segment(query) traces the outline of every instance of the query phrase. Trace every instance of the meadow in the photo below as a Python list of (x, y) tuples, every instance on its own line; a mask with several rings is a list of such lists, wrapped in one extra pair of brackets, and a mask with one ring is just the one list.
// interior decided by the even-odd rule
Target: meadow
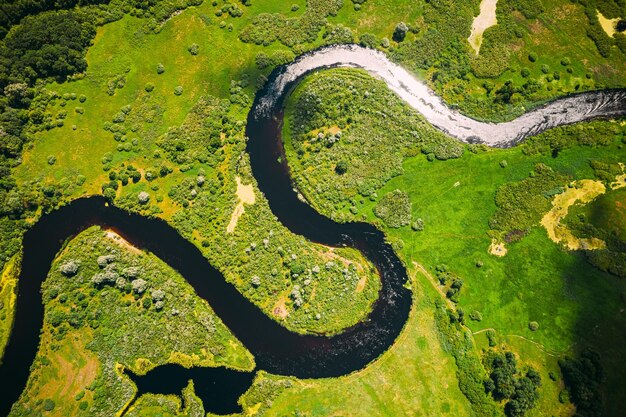
[[(443, 297), (448, 296), (465, 315), (465, 326), (475, 332), (495, 331), (497, 341), (536, 367), (543, 376), (542, 381), (549, 381), (548, 372), (555, 372), (555, 358), (573, 355), (589, 346), (601, 354), (606, 375), (604, 387), (609, 414), (618, 412), (611, 405), (620, 403), (623, 394), (619, 387), (625, 371), (619, 364), (620, 329), (624, 324), (622, 294), (626, 286), (622, 279), (599, 270), (590, 264), (583, 253), (570, 252), (553, 243), (539, 224), (542, 214), (550, 208), (551, 190), (582, 178), (597, 178), (592, 161), (615, 164), (626, 157), (623, 147), (624, 127), (618, 122), (600, 122), (565, 128), (541, 135), (518, 147), (502, 150), (469, 145), (459, 155), (439, 157), (433, 143), (438, 137), (431, 127), (423, 123), (420, 116), (407, 109), (379, 82), (358, 71), (338, 69), (312, 75), (297, 87), (288, 101), (283, 135), (289, 163), (296, 183), (309, 202), (323, 213), (340, 221), (367, 220), (383, 228), (407, 264), (414, 262), (430, 271), (433, 285), (440, 288)], [(378, 210), (385, 198), (396, 193), (407, 195), (410, 201), (404, 223), (390, 222)], [(504, 243), (507, 253), (501, 257), (488, 253), (493, 240)], [(543, 385), (540, 399), (551, 394), (553, 402), (558, 400), (558, 389)], [(594, 217), (619, 215), (598, 201), (604, 209), (587, 209), (599, 214)], [(327, 141), (333, 126), (341, 128), (340, 140)], [(550, 408), (550, 401), (544, 399), (538, 403), (540, 415)], [(302, 105), (312, 98), (323, 104), (316, 108)], [(543, 185), (541, 172), (549, 173), (552, 179)], [(460, 280), (459, 291), (450, 291), (455, 280)], [(619, 222), (603, 221), (619, 231)], [(336, 167), (344, 162), (346, 169), (339, 172)], [(509, 209), (505, 199), (512, 199), (513, 208)], [(539, 325), (534, 331), (529, 327), (532, 321)], [(585, 137), (587, 142), (576, 143), (578, 137)], [(498, 217), (506, 219), (508, 223), (497, 222)], [(522, 355), (527, 351), (531, 352), (528, 360)], [(610, 132), (608, 138), (599, 132)], [(507, 190), (498, 198), (499, 190)]]
[[(251, 173), (245, 149), (244, 122), (253, 98), (273, 68), (323, 44), (354, 42), (383, 50), (429, 84), (445, 100), (475, 118), (505, 120), (552, 98), (587, 89), (624, 86), (625, 59), (618, 40), (604, 39), (602, 47), (582, 29), (593, 23), (585, 12), (591, 5), (551, 0), (510, 0), (497, 3), (498, 25), (486, 30), (479, 57), (466, 42), (479, 2), (385, 0), (303, 1), (167, 1), (157, 4), (116, 0), (76, 9), (83, 44), (74, 45), (77, 71), (55, 74), (22, 71), (12, 64), (32, 56), (18, 51), (33, 24), (2, 23), (0, 86), (14, 85), (0, 101), (3, 138), (0, 187), (1, 345), (11, 329), (12, 294), (22, 231), (45, 212), (83, 195), (104, 194), (112, 204), (171, 222), (247, 297), (292, 331), (334, 333), (357, 322), (367, 314), (380, 286), (375, 270), (357, 251), (320, 246), (290, 233), (272, 214)], [(532, 367), (542, 376), (539, 397), (526, 415), (571, 415), (573, 404), (559, 400), (565, 387), (558, 359), (578, 356), (587, 345), (600, 353), (607, 377), (602, 386), (608, 415), (618, 415), (625, 369), (620, 358), (624, 282), (592, 266), (584, 255), (569, 252), (554, 244), (534, 222), (519, 235), (491, 227), (498, 189), (532, 178), (539, 162), (571, 180), (597, 176), (588, 161), (624, 162), (624, 126), (613, 122), (597, 122), (556, 130), (507, 151), (464, 146), (434, 130), (376, 81), (356, 70), (334, 70), (311, 75), (289, 98), (284, 137), (294, 179), (312, 205), (325, 215), (341, 221), (364, 220), (380, 225), (411, 272), (415, 303), (409, 320), (395, 345), (366, 369), (339, 378), (303, 381), (261, 373), (241, 401), (246, 415), (466, 415), (505, 412), (507, 400), (496, 401), (481, 388), (491, 371), (485, 356), (513, 351), (518, 360), (516, 379)], [(254, 360), (175, 272), (147, 254), (114, 245), (96, 228), (71, 240), (53, 266), (44, 287), (46, 319), (38, 355), (28, 386), (11, 415), (113, 415), (132, 396), (133, 386), (117, 373), (118, 364), (141, 372), (166, 362), (251, 369)], [(93, 254), (115, 250), (120, 271), (134, 262), (150, 273), (149, 285), (170, 286), (164, 300), (180, 311), (193, 305), (195, 316), (209, 317), (214, 338), (205, 341), (203, 324), (190, 319), (181, 323), (192, 336), (183, 343), (153, 331), (169, 321), (166, 310), (156, 309), (157, 298), (90, 282), (100, 269)], [(177, 398), (150, 394), (139, 399), (128, 415), (205, 415), (189, 386), (183, 411)], [(316, 96), (322, 102), (294, 124), (299, 99)], [(63, 277), (58, 267), (72, 260), (80, 260), (80, 281)], [(237, 195), (237, 183), (253, 187), (254, 204), (240, 201)], [(504, 258), (488, 254), (490, 242), (508, 239)], [(95, 319), (83, 316), (106, 303), (116, 307)], [(244, 211), (231, 233), (226, 229), (241, 202)], [(81, 377), (57, 387), (52, 382), (70, 373)], [(401, 40), (393, 35), (401, 21), (408, 29)], [(61, 12), (50, 11), (33, 15), (35, 20)], [(130, 314), (133, 326), (117, 326)]]

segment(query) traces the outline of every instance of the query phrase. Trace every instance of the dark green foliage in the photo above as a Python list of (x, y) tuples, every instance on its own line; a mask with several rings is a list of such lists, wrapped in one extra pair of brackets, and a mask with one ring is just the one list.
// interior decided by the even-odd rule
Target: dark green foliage
[(624, 135), (625, 129), (618, 124), (608, 123), (604, 123), (597, 121), (590, 122), (554, 128), (535, 136), (526, 139), (522, 145), (522, 150), (526, 155), (543, 154), (551, 154), (556, 157), (560, 151), (566, 149), (579, 145), (588, 146), (607, 146)]
[(563, 376), (565, 384), (569, 393), (569, 398), (576, 406), (577, 416), (584, 417), (598, 417), (602, 416), (603, 404), (600, 386), (604, 378), (604, 374), (599, 355), (592, 351), (586, 350), (576, 359), (569, 358), (561, 359), (559, 363)]
[(32, 83), (39, 78), (55, 77), (64, 78), (72, 74), (84, 71), (87, 65), (83, 55), (95, 35), (95, 20), (91, 15), (78, 11), (53, 11), (26, 18), (9, 32), (0, 47), (0, 87), (4, 87), (12, 82), (24, 82)]
[(336, 166), (335, 168), (335, 172), (340, 175), (342, 175), (346, 173), (348, 169), (348, 165), (346, 161), (339, 161)]
[(534, 369), (530, 368), (525, 375), (518, 372), (517, 365), (517, 361), (513, 353), (508, 351), (503, 354), (490, 351), (486, 355), (484, 361), (487, 368), (491, 370), (489, 378), (485, 383), (485, 390), (491, 394), (496, 401), (506, 401), (505, 406), (505, 415), (512, 417), (523, 416), (526, 412), (534, 407), (536, 400), (540, 397), (536, 389), (541, 386), (541, 377)]
[(445, 351), (450, 353), (454, 357), (457, 367), (457, 376), (460, 389), (470, 402), (472, 410), (477, 416), (497, 416), (497, 411), (494, 403), (485, 393), (483, 382), (486, 378), (485, 370), (476, 355), (471, 336), (466, 329), (461, 326), (458, 315), (451, 311), (446, 309), (442, 302), (437, 299), (436, 303), (435, 318), (439, 338)]
[(376, 49), (378, 45), (378, 40), (375, 35), (369, 33), (365, 33), (359, 36), (359, 43), (361, 46), (373, 49)]
[(256, 57), (256, 64), (258, 68), (262, 70), (268, 68), (273, 68), (273, 67), (289, 63), (295, 59), (294, 53), (288, 50), (279, 50), (272, 53), (272, 55), (268, 55), (262, 52), (258, 53)]
[(559, 192), (568, 181), (569, 177), (554, 171), (545, 164), (537, 164), (530, 177), (521, 181), (504, 184), (496, 190), (495, 201), (497, 210), (491, 218), (489, 223), (491, 228), (508, 234), (511, 239), (519, 235), (515, 232), (525, 232), (538, 223), (544, 213), (551, 208), (551, 195), (555, 192)]
[(618, 5), (619, 1), (615, 2), (611, 0), (579, 0), (584, 8), (589, 24), (587, 28), (587, 35), (595, 44), (600, 55), (607, 57), (611, 55), (612, 48), (615, 44), (619, 45), (619, 42), (609, 37), (600, 24), (597, 13), (598, 9), (604, 16), (611, 17), (619, 17), (626, 9), (622, 4), (622, 11)]
[(64, 9), (68, 10), (78, 6), (105, 4), (110, 0), (65, 0), (61, 1), (47, 0), (34, 1), (28, 0), (13, 0), (2, 3), (2, 13), (0, 15), (0, 39), (5, 37), (12, 26), (17, 24), (25, 17), (35, 15), (39, 13), (51, 10), (57, 10)]
[(399, 42), (405, 41), (404, 40), (409, 30), (408, 26), (403, 22), (401, 22), (396, 25), (392, 37), (394, 41)]
[(376, 216), (383, 220), (388, 227), (396, 228), (404, 226), (409, 224), (411, 219), (411, 203), (408, 196), (405, 192), (399, 190), (395, 190), (382, 197), (374, 208), (374, 212)]
[(43, 402), (43, 406), (42, 407), (44, 411), (52, 411), (55, 407), (55, 403), (53, 400), (49, 399), (45, 399)]
[(509, 0), (508, 2), (512, 7), (520, 12), (528, 19), (533, 19), (540, 15), (545, 9), (541, 1), (542, 0)]
[(251, 23), (242, 30), (239, 37), (244, 42), (267, 46), (276, 41), (280, 42), (286, 46), (292, 47), (296, 45), (312, 42), (317, 38), (319, 32), (326, 24), (325, 18), (330, 15), (335, 15), (344, 3), (340, 0), (307, 0), (307, 9), (303, 15), (297, 18), (288, 18), (281, 14), (275, 14), (263, 13), (255, 16)]

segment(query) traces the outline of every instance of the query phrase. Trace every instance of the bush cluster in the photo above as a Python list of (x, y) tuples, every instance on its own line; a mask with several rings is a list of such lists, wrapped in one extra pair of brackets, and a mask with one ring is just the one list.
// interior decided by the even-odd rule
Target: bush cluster
[(395, 190), (386, 194), (379, 200), (374, 209), (374, 212), (376, 216), (383, 220), (388, 227), (397, 228), (408, 225), (411, 220), (411, 203), (408, 194), (400, 190)]

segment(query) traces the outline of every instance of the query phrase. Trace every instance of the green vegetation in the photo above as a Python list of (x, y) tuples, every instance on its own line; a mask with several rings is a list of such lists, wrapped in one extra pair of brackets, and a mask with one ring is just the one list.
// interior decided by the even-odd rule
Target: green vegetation
[(601, 358), (596, 352), (590, 351), (584, 351), (578, 359), (565, 358), (559, 362), (567, 388), (568, 392), (567, 398), (573, 402), (576, 406), (577, 414), (581, 416), (601, 416), (603, 412), (602, 396), (600, 390), (600, 386), (604, 378), (604, 373), (601, 362)]
[[(565, 221), (569, 228), (576, 235), (580, 237), (596, 237), (606, 242), (606, 248), (594, 251), (585, 251), (590, 262), (601, 269), (622, 277), (626, 277), (626, 189), (620, 188), (603, 194), (589, 204), (574, 206), (568, 214)], [(604, 177), (603, 171), (596, 170), (596, 175)]]
[[(118, 364), (141, 374), (158, 365), (172, 362), (187, 366), (214, 366), (223, 365), (248, 370), (254, 367), (252, 357), (230, 333), (206, 303), (195, 296), (192, 288), (184, 279), (152, 255), (147, 255), (131, 247), (117, 236), (97, 228), (91, 228), (72, 240), (55, 262), (43, 287), (43, 296), (46, 307), (41, 345), (26, 389), (12, 411), (11, 416), (25, 416), (36, 410), (49, 408), (55, 404), (66, 414), (109, 416), (118, 412), (133, 395), (132, 383), (119, 377)], [(75, 397), (87, 401), (87, 408), (83, 410)]]
[[(426, 81), (443, 99), (476, 118), (507, 119), (552, 98), (576, 91), (624, 85), (626, 36), (617, 33), (612, 40), (598, 27), (596, 8), (609, 18), (624, 17), (623, 1), (499, 0), (497, 25), (486, 30), (478, 57), (466, 41), (479, 2), (386, 0), (264, 2), (209, 0), (143, 2), (133, 1), (14, 1), (3, 6), (0, 22), (0, 263), (3, 275), (0, 291), (0, 342), (3, 347), (12, 322), (12, 299), (23, 231), (42, 214), (81, 195), (102, 194), (117, 206), (170, 221), (248, 298), (293, 331), (333, 333), (360, 320), (369, 310), (380, 286), (374, 270), (355, 250), (325, 248), (293, 235), (276, 220), (252, 178), (245, 150), (245, 118), (253, 97), (274, 67), (320, 45), (355, 42), (381, 50)], [(295, 182), (315, 208), (338, 221), (365, 220), (381, 226), (407, 266), (416, 260), (437, 277), (419, 276), (410, 282), (416, 298), (410, 319), (396, 344), (371, 366), (350, 376), (305, 382), (261, 373), (241, 401), (248, 415), (491, 415), (500, 413), (538, 415), (569, 415), (576, 404), (579, 414), (596, 412), (600, 395), (606, 398), (604, 415), (619, 415), (626, 372), (619, 354), (625, 342), (621, 310), (626, 284), (552, 243), (536, 224), (556, 192), (573, 180), (596, 177), (608, 183), (615, 178), (617, 162), (624, 162), (624, 124), (600, 121), (554, 129), (510, 150), (490, 150), (480, 145), (464, 146), (429, 126), (380, 83), (360, 71), (337, 69), (310, 75), (288, 99), (284, 133), (287, 154)], [(92, 228), (67, 244), (45, 283), (46, 314), (40, 349), (31, 377), (14, 415), (114, 415), (132, 395), (132, 384), (119, 376), (118, 363), (139, 372), (169, 362), (251, 368), (253, 360), (178, 275), (149, 254), (132, 253)], [(603, 237), (609, 249), (586, 254), (600, 268), (619, 275), (618, 253), (624, 252), (619, 204), (624, 193), (615, 189), (585, 207), (573, 207), (567, 222), (576, 234)], [(191, 385), (184, 390), (185, 410), (178, 398), (149, 394), (139, 399), (129, 415), (203, 415)], [(521, 365), (505, 368), (514, 390), (498, 405), (483, 387), (495, 370), (493, 356), (506, 345)], [(226, 231), (239, 200), (236, 181), (252, 186), (255, 204), (246, 204), (231, 234)], [(508, 254), (499, 259), (486, 252), (492, 238), (508, 238)], [(590, 363), (605, 376), (582, 378)], [(185, 329), (186, 340), (175, 337), (178, 326)], [(581, 353), (590, 345), (599, 357)], [(542, 377), (538, 384), (530, 366)]]
[(498, 188), (495, 195), (495, 202), (497, 210), (489, 221), (490, 227), (503, 233), (507, 242), (511, 242), (520, 239), (530, 228), (538, 223), (543, 215), (550, 209), (552, 197), (563, 192), (569, 177), (552, 170), (549, 166), (540, 163), (530, 172), (530, 177), (521, 181), (507, 183)]
[(19, 258), (17, 254), (13, 259), (6, 263), (0, 279), (0, 364), (2, 361), (4, 351), (13, 327), (13, 312), (17, 294), (16, 289), (19, 272)]
[[(625, 283), (591, 266), (578, 254), (564, 251), (548, 239), (538, 222), (551, 206), (552, 198), (573, 180), (593, 177), (604, 168), (613, 181), (617, 169), (588, 163), (592, 160), (621, 161), (626, 157), (623, 150), (624, 126), (614, 122), (595, 122), (556, 129), (545, 133), (516, 148), (504, 150), (491, 150), (479, 145), (469, 145), (459, 158), (440, 160), (423, 155), (423, 138), (429, 138), (430, 127), (416, 122), (413, 144), (383, 122), (370, 125), (361, 133), (355, 120), (342, 129), (341, 139), (330, 146), (302, 146), (301, 135), (293, 123), (300, 97), (310, 91), (317, 92), (317, 101), (324, 104), (310, 119), (316, 121), (320, 114), (330, 114), (314, 127), (328, 133), (333, 125), (341, 127), (343, 113), (334, 110), (337, 97), (348, 94), (353, 88), (349, 83), (361, 76), (359, 71), (332, 70), (307, 77), (288, 102), (287, 119), (283, 133), (288, 160), (297, 185), (311, 203), (325, 214), (344, 221), (364, 219), (384, 226), (390, 240), (406, 260), (419, 262), (435, 273), (441, 296), (455, 301), (457, 322), (475, 331), (487, 330), (488, 346), (496, 346), (502, 338), (516, 341), (510, 347), (523, 363), (531, 363), (545, 381), (558, 368), (551, 355), (575, 354), (584, 346), (591, 346), (600, 353), (607, 376), (599, 389), (606, 397), (606, 415), (618, 415), (612, 404), (624, 398), (620, 383), (626, 372), (617, 360), (620, 343), (615, 339), (625, 321), (615, 312), (624, 306), (619, 296), (626, 287)], [(398, 189), (410, 197), (412, 219), (420, 218), (427, 226), (418, 234), (411, 228), (392, 228), (379, 221), (375, 210), (381, 198)], [(384, 103), (387, 119), (414, 118), (420, 117), (399, 103), (397, 110), (387, 97), (388, 91), (368, 86), (351, 97), (350, 108), (366, 107), (365, 103)], [(571, 405), (559, 405), (558, 394), (563, 388), (545, 382), (537, 388), (538, 398), (527, 389), (524, 404), (534, 403), (538, 414), (558, 414)], [(508, 236), (507, 255), (499, 259), (487, 253), (490, 239)], [(401, 162), (395, 176), (388, 175), (391, 164), (387, 158), (396, 152)], [(349, 168), (340, 176), (332, 170), (337, 161), (345, 161)], [(371, 182), (379, 185), (361, 193), (359, 185)], [(314, 88), (324, 78), (334, 89)], [(467, 374), (479, 375), (488, 371), (480, 366)], [(465, 312), (472, 312), (474, 319), (467, 321)], [(318, 132), (305, 129), (310, 139)], [(497, 218), (503, 226), (491, 224)], [(534, 342), (540, 348), (531, 350)]]

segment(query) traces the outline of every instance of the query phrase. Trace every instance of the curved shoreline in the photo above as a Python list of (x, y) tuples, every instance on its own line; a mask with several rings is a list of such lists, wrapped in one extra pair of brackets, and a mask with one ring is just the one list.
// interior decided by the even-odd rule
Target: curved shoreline
[(44, 309), (39, 290), (64, 240), (93, 225), (112, 227), (135, 246), (152, 252), (179, 272), (210, 305), (223, 322), (255, 357), (257, 368), (273, 373), (304, 378), (320, 378), (344, 375), (361, 369), (377, 358), (391, 346), (406, 324), (412, 304), (412, 292), (404, 286), (408, 279), (405, 266), (387, 242), (383, 233), (368, 223), (337, 223), (323, 216), (299, 198), (294, 190), (287, 162), (283, 155), (281, 136), (284, 100), (290, 89), (311, 71), (340, 66), (359, 67), (386, 81), (388, 86), (437, 128), (467, 143), (485, 143), (491, 146), (506, 147), (549, 128), (600, 117), (623, 116), (626, 112), (626, 89), (582, 93), (556, 100), (529, 112), (512, 121), (498, 124), (477, 121), (452, 110), (426, 86), (380, 52), (352, 45), (327, 47), (304, 55), (292, 63), (274, 70), (264, 88), (258, 91), (246, 124), (247, 146), (253, 174), (273, 213), (291, 232), (329, 246), (348, 246), (357, 249), (377, 267), (381, 280), (379, 297), (365, 320), (332, 336), (298, 334), (291, 332), (265, 314), (246, 298), (215, 269), (194, 245), (163, 220), (148, 218), (105, 205), (103, 197), (80, 198), (44, 216), (27, 231), (23, 240), (24, 255), (18, 283), (19, 288), (14, 325), (0, 369), (0, 378), (14, 382), (0, 400), (0, 413), (8, 412), (23, 390), (37, 350)]
[(295, 61), (276, 70), (264, 89), (268, 91), (259, 101), (255, 116), (261, 118), (266, 117), (280, 105), (289, 87), (310, 72), (333, 67), (351, 67), (363, 69), (371, 75), (384, 81), (388, 87), (410, 106), (424, 116), (428, 122), (445, 133), (466, 143), (483, 143), (493, 147), (510, 147), (529, 137), (554, 127), (600, 118), (608, 118), (626, 115), (626, 89), (614, 89), (576, 93), (550, 101), (510, 121), (501, 123), (481, 122), (450, 108), (436, 93), (401, 66), (390, 61), (383, 52), (354, 45), (340, 45), (321, 48), (299, 56)]

